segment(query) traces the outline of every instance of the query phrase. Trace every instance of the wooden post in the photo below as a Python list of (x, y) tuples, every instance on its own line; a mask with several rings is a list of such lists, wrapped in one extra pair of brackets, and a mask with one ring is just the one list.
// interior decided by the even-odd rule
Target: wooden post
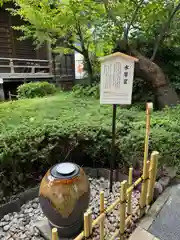
[(52, 55), (52, 47), (50, 42), (47, 42), (47, 49), (48, 57), (47, 55), (48, 59), (49, 63), (48, 62), (49, 68), (49, 73), (52, 74), (53, 74), (52, 67), (53, 58)]
[(147, 205), (148, 205), (152, 202), (153, 198), (154, 192), (155, 183), (157, 175), (157, 170), (159, 154), (158, 152), (154, 151), (151, 155), (150, 167), (149, 172), (149, 180), (148, 184), (147, 201)]
[(142, 176), (143, 180), (141, 189), (140, 204), (140, 217), (144, 215), (146, 203), (147, 190), (148, 184), (148, 168), (147, 164), (148, 158), (149, 140), (150, 130), (150, 113), (153, 107), (152, 103), (147, 103), (146, 106), (146, 130), (145, 137), (144, 154), (143, 170), (143, 174)]
[(125, 225), (126, 213), (126, 197), (127, 185), (127, 181), (123, 181), (122, 183), (121, 181), (120, 199), (120, 240), (124, 240)]
[[(100, 193), (100, 213), (103, 213), (104, 211), (104, 193), (102, 190)], [(100, 240), (104, 240), (104, 219), (103, 219), (100, 224)]]
[(58, 235), (57, 228), (53, 228), (52, 231), (52, 240), (58, 240)]
[(86, 237), (84, 238), (89, 237), (90, 233), (89, 232), (89, 217), (88, 213), (84, 213), (84, 235)]
[(8, 90), (8, 95), (10, 102), (12, 100), (11, 96), (11, 92), (9, 91)]
[(14, 73), (14, 68), (13, 59), (10, 59), (10, 63), (9, 64), (11, 72), (11, 74)]
[[(132, 190), (128, 195), (127, 210), (127, 214), (130, 215), (132, 214)], [(128, 182), (128, 186), (129, 188), (132, 184), (133, 172), (133, 168), (129, 168), (129, 173)]]

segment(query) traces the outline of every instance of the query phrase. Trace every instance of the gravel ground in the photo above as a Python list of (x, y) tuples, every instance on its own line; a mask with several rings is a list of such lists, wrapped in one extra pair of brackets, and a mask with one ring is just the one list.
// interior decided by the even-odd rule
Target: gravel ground
[[(35, 227), (35, 222), (43, 218), (44, 216), (41, 210), (39, 203), (38, 198), (35, 199), (25, 204), (21, 207), (21, 211), (17, 213), (11, 213), (3, 217), (0, 222), (0, 240), (18, 240), (22, 239), (29, 240), (43, 240), (38, 231)], [(105, 207), (110, 205), (119, 195), (120, 189), (120, 182), (115, 182), (113, 186), (113, 192), (109, 195), (109, 181), (103, 179), (105, 178), (95, 179), (89, 178), (91, 185), (91, 196), (90, 207), (93, 213), (93, 220), (97, 217), (99, 213), (99, 194), (101, 190), (104, 190), (105, 196)], [(105, 221), (105, 227), (106, 239), (110, 238), (109, 232), (113, 233), (119, 226), (119, 211), (117, 206), (112, 213), (108, 215)], [(139, 190), (135, 190), (132, 195), (132, 207), (134, 211), (138, 204), (138, 200), (140, 196)], [(127, 237), (136, 226), (137, 217), (133, 215), (133, 222), (131, 226), (128, 230)], [(99, 240), (99, 227), (94, 229), (93, 240)]]

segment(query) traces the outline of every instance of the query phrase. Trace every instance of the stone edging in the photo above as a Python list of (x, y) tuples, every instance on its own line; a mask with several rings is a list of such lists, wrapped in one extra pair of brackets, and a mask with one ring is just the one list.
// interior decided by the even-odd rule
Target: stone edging
[(147, 210), (146, 215), (140, 220), (139, 227), (140, 227), (145, 230), (148, 231), (148, 230), (157, 216), (168, 199), (170, 195), (172, 190), (172, 186), (169, 186), (171, 182), (175, 177), (176, 176), (176, 172), (175, 170), (171, 168), (167, 168), (167, 176), (161, 177), (155, 185), (154, 202), (151, 207)]
[[(39, 186), (32, 188), (20, 194), (16, 200), (13, 200), (7, 203), (0, 206), (0, 221), (3, 217), (3, 216), (9, 213), (15, 212), (19, 212), (21, 208), (21, 206), (29, 201), (34, 199), (34, 198), (38, 197), (39, 187)], [(93, 178), (97, 178), (102, 177), (106, 179), (109, 179), (110, 174), (110, 170), (109, 169), (101, 168), (94, 169), (94, 168), (85, 167), (83, 168), (88, 176)], [(121, 181), (123, 180), (127, 180), (128, 176), (123, 174), (118, 170), (114, 170), (113, 176), (113, 180)]]
[(31, 200), (37, 197), (38, 196), (39, 188), (40, 187), (34, 187), (36, 188), (32, 188), (22, 193), (18, 196), (18, 199), (14, 200), (11, 201), (7, 203), (0, 206), (0, 221), (3, 217), (3, 216), (9, 213), (15, 212), (19, 212), (21, 208), (22, 205)]
[(159, 213), (164, 205), (168, 199), (170, 195), (171, 191), (171, 187), (167, 187), (166, 189), (158, 198), (152, 205), (151, 207), (144, 217), (140, 220), (139, 227), (140, 227), (145, 230), (148, 231), (148, 230), (151, 226), (153, 222), (156, 218)]

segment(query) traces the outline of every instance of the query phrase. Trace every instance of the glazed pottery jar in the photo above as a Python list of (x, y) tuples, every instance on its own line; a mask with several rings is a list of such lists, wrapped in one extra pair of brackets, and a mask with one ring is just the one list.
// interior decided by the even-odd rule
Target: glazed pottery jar
[(82, 168), (80, 168), (77, 164), (67, 162), (58, 164), (49, 169), (43, 178), (40, 185), (39, 196), (40, 203), (42, 210), (44, 214), (48, 219), (51, 227), (57, 227), (58, 231), (60, 237), (72, 237), (80, 232), (83, 224), (83, 214), (87, 209), (89, 204), (90, 196), (90, 186), (88, 178)]

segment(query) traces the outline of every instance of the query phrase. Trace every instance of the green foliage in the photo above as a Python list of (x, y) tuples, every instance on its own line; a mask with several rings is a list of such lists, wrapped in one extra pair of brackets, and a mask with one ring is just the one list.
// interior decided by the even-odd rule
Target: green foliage
[[(132, 102), (138, 104), (142, 105), (142, 109), (144, 109), (145, 103), (148, 101), (152, 101), (152, 103), (154, 99), (153, 96), (152, 89), (150, 89), (149, 85), (148, 87), (146, 82), (139, 78), (135, 78), (134, 80), (133, 89)], [(100, 84), (98, 83), (93, 83), (95, 84), (87, 85), (82, 85), (78, 84), (73, 87), (72, 92), (73, 96), (83, 98), (90, 97), (94, 97), (95, 99), (99, 99), (100, 95)]]
[(50, 43), (53, 51), (57, 53), (71, 53), (75, 51), (83, 55), (89, 79), (92, 83), (94, 79), (91, 61), (91, 56), (101, 54), (105, 42), (100, 38), (98, 38), (96, 32), (97, 26), (101, 21), (105, 12), (102, 4), (91, 0), (78, 0), (62, 1), (56, 0), (52, 1), (42, 0), (15, 0), (16, 8), (9, 9), (12, 15), (21, 17), (21, 19), (25, 20), (26, 24), (19, 26), (14, 26), (15, 29), (24, 33), (21, 39), (30, 38), (34, 40), (35, 45), (39, 46), (44, 43)]
[(12, 15), (18, 15), (28, 23), (30, 23), (22, 26), (16, 26), (15, 28), (24, 32), (25, 37), (29, 37), (34, 39), (36, 44), (41, 44), (47, 41), (47, 40), (57, 47), (59, 51), (66, 53), (75, 49), (80, 52), (88, 48), (94, 50), (94, 44), (96, 40), (93, 29), (90, 29), (90, 25), (92, 28), (96, 23), (100, 16), (104, 11), (100, 4), (90, 0), (85, 1), (81, 0), (60, 1), (56, 0), (52, 1), (42, 0), (15, 0), (16, 5), (20, 8), (13, 9), (9, 9)]
[(78, 84), (74, 86), (72, 90), (72, 94), (76, 97), (84, 98), (85, 97), (94, 97), (95, 99), (99, 99), (100, 95), (100, 91), (99, 87), (100, 88), (99, 84), (86, 85), (82, 85)]
[(17, 90), (18, 98), (18, 99), (29, 98), (42, 97), (53, 94), (57, 92), (56, 86), (47, 82), (31, 82), (29, 83), (25, 83), (19, 86)]
[[(36, 166), (40, 169), (47, 169), (48, 166), (60, 161), (67, 160), (74, 161), (83, 166), (108, 166), (108, 162), (110, 158), (111, 140), (112, 107), (107, 105), (100, 105), (98, 100), (91, 98), (75, 98), (69, 93), (62, 93), (59, 95), (43, 98), (27, 100), (21, 100), (4, 103), (0, 105), (0, 130), (0, 161), (2, 170), (12, 172), (16, 166), (16, 171), (22, 171), (22, 166), (25, 173), (32, 171), (32, 168)], [(143, 159), (143, 153), (145, 129), (145, 111), (141, 111), (134, 107), (130, 109), (118, 109), (117, 116), (116, 155), (116, 163), (122, 166), (126, 166), (134, 164), (135, 162)], [(160, 112), (156, 112), (152, 114), (150, 143), (150, 151), (156, 150), (160, 152), (161, 156), (161, 162), (180, 167), (180, 154), (179, 150), (180, 142), (179, 133), (180, 135), (180, 119), (177, 117), (180, 113), (180, 106), (172, 109), (166, 109)]]
[[(88, 80), (92, 82), (99, 79), (99, 64), (96, 57), (111, 53), (113, 51), (115, 44), (120, 43), (120, 50), (127, 53), (131, 49), (138, 48), (138, 44), (142, 42), (149, 42), (153, 45), (150, 56), (155, 52), (153, 49), (157, 49), (164, 44), (169, 47), (172, 46), (179, 46), (180, 37), (178, 20), (180, 15), (180, 6), (178, 1), (154, 0), (147, 1), (143, 0), (131, 1), (133, 0), (115, 1), (73, 0), (63, 1), (55, 0), (51, 1), (45, 0), (14, 0), (16, 7), (10, 10), (11, 14), (20, 16), (26, 23), (22, 26), (16, 26), (15, 29), (23, 31), (24, 35), (22, 38), (29, 38), (34, 39), (36, 45), (41, 45), (42, 43), (49, 42), (55, 52), (62, 52), (67, 53), (75, 50), (84, 56), (85, 68), (88, 73)], [(176, 88), (179, 88), (179, 84), (176, 80), (174, 84)]]

